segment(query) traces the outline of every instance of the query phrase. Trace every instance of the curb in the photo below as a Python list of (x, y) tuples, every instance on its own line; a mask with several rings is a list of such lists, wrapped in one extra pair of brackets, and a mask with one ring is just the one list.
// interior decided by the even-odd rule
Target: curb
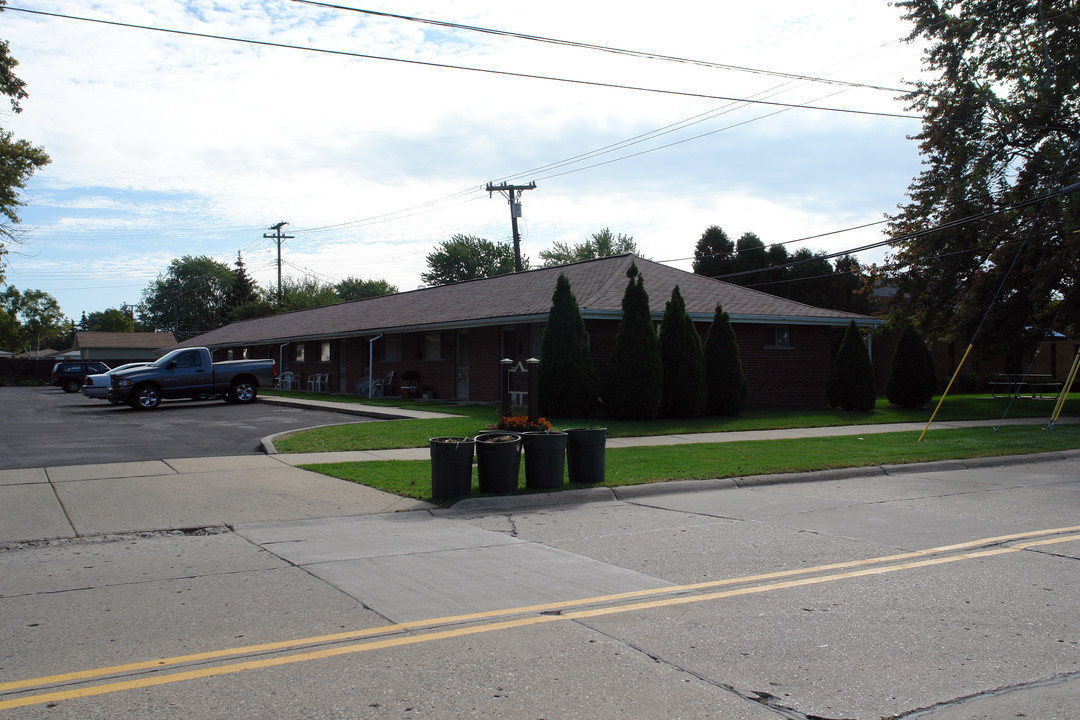
[(878, 476), (885, 478), (918, 473), (963, 470), (1019, 465), (1033, 461), (1064, 460), (1080, 460), (1080, 449), (1033, 454), (975, 458), (964, 460), (937, 461), (902, 465), (868, 466), (804, 472), (699, 480), (682, 480), (650, 483), (630, 486), (584, 488), (550, 493), (468, 498), (436, 512), (440, 514), (458, 514), (509, 511), (601, 501), (629, 501), (667, 494), (743, 488)]

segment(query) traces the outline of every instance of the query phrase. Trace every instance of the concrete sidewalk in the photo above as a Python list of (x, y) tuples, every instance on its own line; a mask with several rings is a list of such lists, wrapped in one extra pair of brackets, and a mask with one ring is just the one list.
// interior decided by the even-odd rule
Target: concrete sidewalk
[[(0, 543), (16, 543), (128, 533), (167, 532), (198, 532), (202, 529), (265, 522), (298, 521), (436, 509), (434, 505), (303, 470), (298, 465), (325, 462), (358, 462), (378, 460), (428, 460), (429, 448), (309, 454), (273, 454), (272, 442), (267, 441), (269, 455), (174, 459), (157, 461), (0, 470)], [(643, 494), (838, 477), (883, 474), (895, 471), (888, 468), (868, 467), (839, 471), (705, 481), (659, 483), (631, 488), (599, 488), (461, 500), (450, 512), (474, 512), (627, 498)], [(924, 424), (887, 424), (608, 439), (608, 448), (750, 441), (786, 438), (852, 436), (923, 429)], [(977, 421), (934, 424), (933, 428), (990, 427), (1001, 424), (1039, 425), (1046, 421), (1038, 418), (1009, 421)], [(952, 468), (1007, 464), (1018, 460), (1003, 458), (935, 464)], [(362, 407), (364, 414), (380, 413), (384, 417), (402, 417), (403, 409)], [(334, 403), (289, 400), (312, 408)], [(1080, 418), (1063, 418), (1060, 423), (1080, 423)], [(1080, 450), (1057, 454), (1080, 457)], [(422, 413), (421, 417), (442, 417), (435, 413)]]
[[(761, 440), (853, 436), (899, 432), (923, 431), (926, 423), (894, 423), (875, 425), (855, 425), (767, 430), (718, 432), (674, 435), (608, 438), (607, 447), (611, 449), (631, 447), (655, 447), (690, 444), (742, 442)], [(422, 460), (430, 458), (428, 447), (380, 450), (282, 454), (278, 453), (270, 437), (263, 441), (264, 451), (285, 463), (295, 466), (320, 463), (353, 462), (399, 460)], [(938, 422), (931, 426), (930, 431), (971, 427), (994, 427), (1000, 425), (1045, 425), (1046, 418), (1023, 418), (1008, 421), (989, 420)], [(1059, 424), (1071, 424), (1080, 422), (1080, 418), (1067, 417), (1059, 419)]]

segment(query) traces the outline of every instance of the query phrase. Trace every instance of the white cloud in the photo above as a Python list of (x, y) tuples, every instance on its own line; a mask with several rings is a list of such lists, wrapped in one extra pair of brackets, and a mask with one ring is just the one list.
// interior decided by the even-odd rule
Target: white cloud
[[(24, 211), (38, 262), (77, 248), (81, 231), (90, 261), (104, 244), (138, 277), (153, 277), (179, 254), (207, 254), (231, 264), (241, 248), (260, 282), (276, 282), (276, 247), (260, 235), (281, 219), (296, 236), (284, 249), (289, 262), (329, 277), (383, 277), (405, 290), (418, 285), (424, 257), (436, 243), (460, 232), (504, 241), (510, 235), (507, 204), (480, 191), (486, 181), (512, 176), (540, 187), (525, 194), (525, 251), (533, 257), (556, 240), (578, 242), (604, 226), (631, 235), (654, 260), (688, 256), (707, 225), (719, 224), (734, 236), (750, 229), (771, 243), (876, 220), (894, 209), (919, 166), (914, 147), (905, 137), (919, 129), (916, 121), (768, 107), (742, 107), (657, 139), (560, 168), (545, 167), (726, 106), (722, 101), (533, 80), (226, 42), (7, 12), (4, 32), (32, 95), (10, 125), (18, 135), (44, 145), (54, 161), (31, 182), (29, 197), (42, 200)], [(471, 0), (450, 3), (418, 0), (365, 5), (395, 13), (794, 73), (816, 73), (893, 87), (917, 72), (918, 50), (893, 41), (908, 31), (895, 8), (876, 2), (726, 6), (674, 0), (659, 8), (608, 2), (499, 5)], [(903, 114), (891, 93), (831, 86), (526, 42), (284, 2), (154, 0), (87, 7), (74, 0), (42, 0), (36, 8), (196, 32), (398, 58), (734, 97), (757, 95), (783, 101)], [(66, 292), (61, 269), (35, 277), (28, 259), (13, 259), (10, 283), (48, 285), (71, 316), (133, 300), (129, 288)], [(91, 285), (95, 274), (66, 265), (71, 288)], [(625, 160), (583, 169), (679, 140), (687, 142)], [(849, 237), (807, 243), (816, 249), (842, 249)], [(302, 230), (366, 219), (375, 220), (319, 233)]]

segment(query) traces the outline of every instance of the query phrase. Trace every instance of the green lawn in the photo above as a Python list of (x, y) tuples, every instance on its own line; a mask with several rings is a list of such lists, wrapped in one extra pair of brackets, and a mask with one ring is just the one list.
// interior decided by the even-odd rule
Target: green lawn
[[(645, 448), (607, 449), (604, 486), (620, 486), (676, 480), (718, 478), (966, 458), (1043, 452), (1080, 447), (1080, 426), (1069, 424), (1047, 431), (1042, 425), (1003, 426), (996, 433), (992, 427), (968, 429), (934, 429), (920, 444), (918, 431), (859, 436), (686, 445)], [(305, 465), (306, 469), (359, 483), (407, 497), (431, 500), (430, 463), (426, 461), (394, 461)], [(524, 492), (524, 473), (522, 469), (518, 492)], [(473, 492), (477, 491), (474, 467)]]
[[(1061, 425), (1049, 432), (1044, 424), (993, 428), (951, 429), (935, 424), (920, 444), (918, 431), (819, 438), (613, 449), (606, 450), (606, 486), (618, 486), (688, 479), (718, 478), (1041, 452), (1080, 448), (1080, 425)], [(491, 406), (407, 401), (391, 398), (363, 401), (355, 397), (276, 392), (272, 394), (403, 407), (458, 414), (463, 417), (428, 420), (401, 420), (343, 425), (303, 431), (274, 440), (279, 452), (291, 453), (426, 447), (430, 437), (468, 437), (497, 423), (497, 409)], [(819, 407), (774, 407), (752, 408), (738, 418), (704, 418), (642, 422), (607, 421), (601, 418), (548, 418), (556, 429), (587, 426), (608, 428), (610, 437), (618, 437), (908, 422), (927, 423), (935, 406), (914, 410), (896, 409), (881, 398), (872, 412), (858, 413)], [(430, 461), (395, 461), (305, 465), (307, 469), (412, 498), (431, 500)], [(1037, 417), (1048, 419), (1054, 407), (1054, 399), (994, 398), (982, 395), (950, 396), (938, 413), (934, 423), (962, 420), (993, 420)], [(1080, 394), (1071, 394), (1062, 416), (1080, 416)], [(523, 469), (518, 492), (525, 492)], [(474, 467), (473, 492), (477, 489)]]
[[(457, 405), (450, 403), (405, 401), (393, 398), (362, 401), (385, 406), (396, 406), (457, 414), (465, 417), (433, 420), (402, 420), (334, 426), (303, 431), (274, 440), (279, 452), (291, 453), (426, 447), (429, 438), (471, 436), (497, 422), (498, 408), (481, 405)], [(891, 407), (883, 398), (873, 411), (864, 413), (844, 411), (821, 407), (771, 407), (753, 408), (736, 418), (705, 417), (686, 420), (660, 420), (648, 422), (611, 421), (600, 418), (548, 418), (556, 429), (587, 426), (608, 427), (609, 437), (622, 437), (709, 432), (905, 422), (927, 423), (934, 408), (903, 410)], [(1039, 417), (1049, 418), (1054, 405), (1054, 399), (1012, 399), (973, 395), (948, 397), (935, 421)], [(333, 396), (271, 391), (264, 393), (345, 402), (362, 402), (355, 396)], [(1080, 392), (1070, 395), (1063, 412), (1065, 416), (1080, 416)]]

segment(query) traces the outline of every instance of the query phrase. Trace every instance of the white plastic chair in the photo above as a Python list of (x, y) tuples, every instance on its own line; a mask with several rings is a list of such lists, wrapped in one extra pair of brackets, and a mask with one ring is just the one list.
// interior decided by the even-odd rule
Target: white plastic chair
[(283, 371), (280, 377), (279, 388), (287, 390), (298, 389), (298, 382), (293, 371)]

